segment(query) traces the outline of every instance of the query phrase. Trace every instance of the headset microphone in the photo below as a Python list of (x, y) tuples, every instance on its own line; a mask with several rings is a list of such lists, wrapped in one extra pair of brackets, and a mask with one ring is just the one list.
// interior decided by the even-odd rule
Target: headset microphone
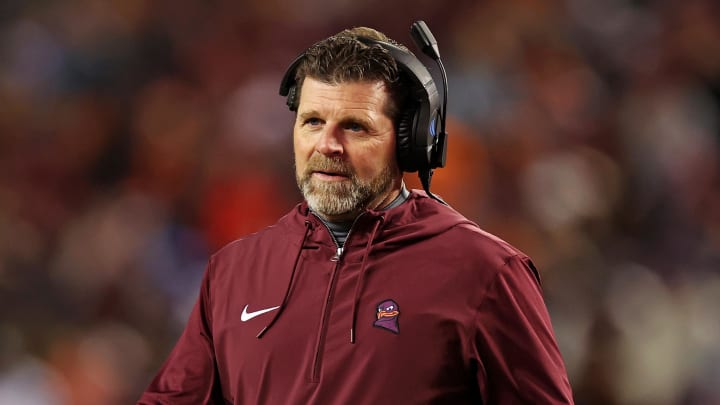
[[(413, 23), (411, 27), (411, 35), (417, 47), (426, 55), (435, 61), (438, 65), (443, 83), (443, 97), (442, 108), (439, 114), (441, 119), (441, 129), (433, 146), (433, 150), (429, 167), (419, 170), (419, 176), (424, 189), (430, 196), (439, 200), (437, 197), (430, 193), (429, 189), (434, 167), (445, 167), (447, 149), (446, 114), (447, 106), (448, 90), (447, 75), (443, 64), (441, 60), (439, 48), (436, 40), (425, 22), (421, 20)], [(436, 125), (433, 121), (432, 125)]]
[(419, 49), (434, 60), (440, 60), (440, 53), (436, 40), (424, 21), (420, 20), (413, 23), (411, 27), (411, 35)]

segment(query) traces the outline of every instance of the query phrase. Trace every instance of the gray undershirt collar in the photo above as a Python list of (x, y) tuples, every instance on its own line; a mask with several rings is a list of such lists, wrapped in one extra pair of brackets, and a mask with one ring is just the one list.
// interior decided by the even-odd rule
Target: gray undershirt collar
[[(354, 221), (338, 222), (334, 222), (328, 221), (319, 216), (318, 216), (331, 232), (339, 245), (339, 247), (343, 247), (351, 227)], [(405, 202), (408, 198), (410, 194), (403, 182), (399, 195), (391, 202), (380, 210), (385, 211), (394, 208)]]

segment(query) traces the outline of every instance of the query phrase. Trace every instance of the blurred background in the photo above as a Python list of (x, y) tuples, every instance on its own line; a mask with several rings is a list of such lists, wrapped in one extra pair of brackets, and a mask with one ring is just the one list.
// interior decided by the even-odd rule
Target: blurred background
[[(194, 301), (208, 256), (228, 241), (271, 224), (300, 200), (293, 178), (290, 113), (276, 90), (288, 63), (307, 46), (348, 26), (369, 25), (412, 47), (408, 28), (415, 19), (424, 19), (437, 37), (450, 79), (448, 168), (437, 171), (432, 188), (462, 213), (532, 256), (542, 273), (545, 296), (578, 404), (687, 405), (720, 404), (720, 4), (714, 0), (602, 0), (389, 1), (185, 0), (1, 0), (0, 5), (0, 404), (129, 404), (138, 398), (179, 336)], [(407, 183), (418, 186), (413, 174)]]

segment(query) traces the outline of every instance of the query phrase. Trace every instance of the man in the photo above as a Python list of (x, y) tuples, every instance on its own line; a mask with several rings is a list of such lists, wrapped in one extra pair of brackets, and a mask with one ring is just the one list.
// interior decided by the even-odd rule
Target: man
[[(411, 122), (429, 118), (431, 127), (436, 124), (432, 110), (437, 103), (434, 86), (412, 78), (411, 59), (401, 63), (398, 52), (410, 52), (369, 27), (343, 31), (310, 47), (291, 67), (283, 84), (283, 93), (289, 93), (288, 104), (297, 111), (293, 134), (297, 183), (305, 200), (273, 226), (229, 244), (210, 258), (198, 300), (180, 340), (138, 403), (150, 404), (572, 404), (571, 390), (542, 297), (537, 274), (529, 258), (502, 240), (485, 232), (428, 192), (405, 190), (400, 169), (408, 170), (407, 153), (401, 151)], [(421, 173), (439, 165), (435, 156), (428, 161), (413, 162)], [(423, 128), (410, 130), (411, 142)]]

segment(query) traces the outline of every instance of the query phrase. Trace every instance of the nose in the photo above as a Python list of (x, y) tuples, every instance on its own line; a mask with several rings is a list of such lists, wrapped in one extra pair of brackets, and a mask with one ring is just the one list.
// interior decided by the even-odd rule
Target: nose
[(338, 156), (343, 154), (344, 149), (342, 144), (340, 131), (335, 126), (327, 125), (326, 126), (320, 135), (315, 146), (317, 152), (327, 156)]

